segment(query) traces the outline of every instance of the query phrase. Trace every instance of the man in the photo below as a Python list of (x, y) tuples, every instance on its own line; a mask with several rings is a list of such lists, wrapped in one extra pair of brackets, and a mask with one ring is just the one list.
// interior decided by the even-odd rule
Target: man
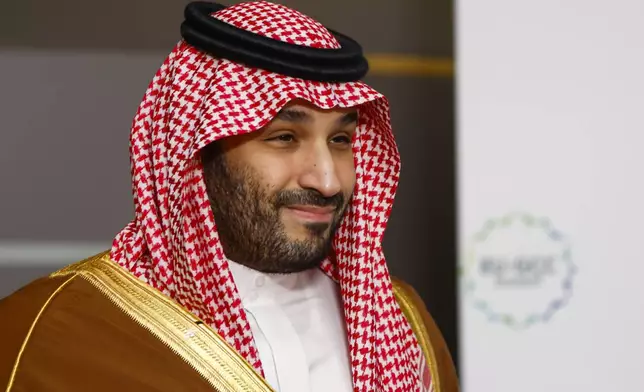
[(229, 7), (208, 3), (191, 3), (186, 9), (181, 40), (156, 74), (134, 119), (130, 141), (136, 218), (117, 235), (110, 251), (63, 269), (31, 284), (0, 302), (1, 320), (0, 386), (6, 383), (8, 391), (310, 391), (456, 391), (451, 364), (440, 337), (414, 291), (400, 281), (392, 285), (380, 244), (398, 180), (399, 158), (390, 128), (388, 103), (384, 97), (360, 81), (368, 69), (358, 43), (285, 6), (256, 1)]

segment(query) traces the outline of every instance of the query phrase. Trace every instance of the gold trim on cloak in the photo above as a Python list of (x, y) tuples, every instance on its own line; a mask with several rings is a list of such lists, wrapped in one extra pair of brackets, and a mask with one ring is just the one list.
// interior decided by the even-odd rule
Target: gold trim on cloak
[(429, 367), (432, 383), (430, 390), (434, 392), (456, 392), (460, 391), (458, 375), (448, 347), (438, 326), (431, 316), (418, 293), (411, 285), (393, 276), (393, 287), (394, 295), (410, 325), (420, 345)]
[(97, 288), (125, 313), (140, 325), (150, 332), (193, 368), (213, 386), (218, 392), (268, 392), (273, 390), (245, 359), (240, 356), (222, 337), (191, 313), (166, 296), (137, 278), (109, 258), (109, 251), (57, 271), (52, 276), (76, 275), (85, 279)]

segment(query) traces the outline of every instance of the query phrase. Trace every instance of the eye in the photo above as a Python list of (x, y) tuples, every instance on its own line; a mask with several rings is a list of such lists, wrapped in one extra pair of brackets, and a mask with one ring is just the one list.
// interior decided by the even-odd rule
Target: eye
[(331, 141), (334, 144), (348, 144), (350, 145), (352, 141), (351, 137), (347, 135), (339, 135), (332, 138)]
[(294, 140), (294, 136), (289, 134), (283, 134), (285, 135), (280, 135), (275, 138), (277, 140), (285, 142), (289, 142)]
[(289, 143), (295, 141), (295, 139), (294, 135), (286, 133), (287, 134), (282, 134), (270, 137), (271, 138), (266, 139), (266, 141), (272, 141), (285, 143)]

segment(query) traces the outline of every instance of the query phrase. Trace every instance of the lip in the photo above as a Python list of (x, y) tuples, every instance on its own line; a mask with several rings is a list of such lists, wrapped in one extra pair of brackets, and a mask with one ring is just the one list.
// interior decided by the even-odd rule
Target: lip
[(323, 207), (315, 206), (297, 205), (286, 207), (290, 211), (299, 218), (307, 221), (322, 222), (330, 222), (333, 218), (333, 216), (335, 209), (334, 207)]

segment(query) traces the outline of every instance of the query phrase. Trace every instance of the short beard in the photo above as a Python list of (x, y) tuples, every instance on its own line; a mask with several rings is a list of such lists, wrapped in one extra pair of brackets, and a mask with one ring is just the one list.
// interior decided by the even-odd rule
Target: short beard
[[(319, 267), (332, 250), (332, 242), (348, 204), (345, 197), (340, 193), (328, 198), (314, 190), (306, 189), (278, 191), (275, 195), (268, 194), (262, 186), (256, 173), (250, 167), (231, 167), (225, 158), (224, 154), (215, 141), (205, 148), (202, 157), (206, 186), (218, 233), (225, 254), (228, 259), (256, 270), (269, 273), (292, 273)], [(295, 240), (289, 239), (280, 216), (281, 208), (296, 204), (335, 207), (336, 215), (331, 223), (312, 223), (305, 225), (309, 231), (310, 237), (304, 240)]]

